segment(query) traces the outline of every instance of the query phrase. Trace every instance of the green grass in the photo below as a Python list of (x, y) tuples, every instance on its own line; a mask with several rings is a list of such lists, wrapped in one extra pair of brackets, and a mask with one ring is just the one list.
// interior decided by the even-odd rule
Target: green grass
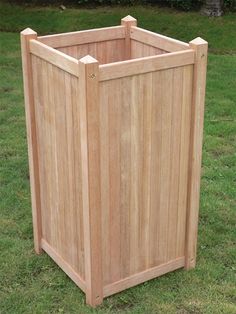
[[(236, 43), (235, 39), (236, 15), (230, 14), (218, 19), (210, 19), (194, 13), (183, 13), (155, 8), (134, 7), (130, 8), (101, 8), (97, 10), (67, 10), (62, 13), (55, 8), (24, 8), (6, 5), (0, 5), (0, 64), (1, 68), (0, 85), (0, 218), (0, 313), (82, 313), (133, 313), (137, 314), (170, 313), (186, 314), (191, 313), (236, 313), (236, 145)], [(197, 268), (188, 272), (180, 270), (148, 282), (106, 299), (103, 304), (95, 310), (84, 305), (84, 295), (51, 260), (46, 254), (35, 256), (33, 246), (28, 167), (20, 56), (19, 36), (16, 32), (28, 26), (36, 30), (40, 34), (112, 25), (119, 23), (119, 19), (128, 13), (138, 18), (141, 26), (188, 41), (199, 35), (208, 40), (210, 44), (205, 117), (204, 143), (198, 251)]]

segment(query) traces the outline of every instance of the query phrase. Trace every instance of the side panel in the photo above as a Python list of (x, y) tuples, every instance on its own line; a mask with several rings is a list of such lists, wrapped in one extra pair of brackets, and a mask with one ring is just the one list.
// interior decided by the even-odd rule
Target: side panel
[(81, 167), (80, 136), (78, 98), (78, 78), (68, 73), (33, 55), (32, 59), (34, 98), (36, 114), (36, 119), (37, 137), (39, 152), (39, 163), (42, 210), (42, 236), (44, 241), (55, 250), (56, 254), (72, 267), (71, 268), (84, 279), (84, 248), (81, 179)]
[(133, 39), (131, 39), (131, 59), (145, 57), (167, 53), (166, 51), (149, 45), (138, 41)]
[(112, 40), (100, 42), (85, 44), (74, 46), (69, 47), (57, 48), (58, 50), (63, 52), (77, 59), (79, 59), (87, 55), (91, 55), (94, 58), (99, 61), (100, 64), (116, 62), (125, 60), (125, 39), (115, 39), (117, 40)]
[(104, 287), (123, 279), (157, 266), (179, 261), (184, 259), (185, 239), (188, 157), (189, 146), (192, 87), (192, 77), (193, 65), (189, 65), (180, 67), (101, 82), (100, 90), (101, 181), (103, 261), (103, 277)]

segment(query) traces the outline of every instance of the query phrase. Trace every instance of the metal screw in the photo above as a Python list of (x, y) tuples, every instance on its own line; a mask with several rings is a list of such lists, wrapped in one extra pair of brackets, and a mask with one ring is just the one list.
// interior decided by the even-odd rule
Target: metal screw
[(93, 73), (89, 75), (89, 78), (93, 79), (97, 76)]

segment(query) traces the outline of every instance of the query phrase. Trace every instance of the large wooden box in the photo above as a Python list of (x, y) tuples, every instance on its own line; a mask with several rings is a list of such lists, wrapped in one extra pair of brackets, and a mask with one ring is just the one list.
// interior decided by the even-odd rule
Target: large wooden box
[(199, 37), (188, 44), (137, 27), (135, 18), (128, 16), (123, 19), (120, 26), (39, 37), (29, 28), (21, 33), (25, 100), (35, 248), (36, 252), (46, 251), (53, 259), (86, 294), (87, 303), (93, 306), (100, 304), (103, 298), (145, 281), (182, 267), (188, 268), (195, 267), (198, 215), (201, 160), (207, 52), (207, 43)]

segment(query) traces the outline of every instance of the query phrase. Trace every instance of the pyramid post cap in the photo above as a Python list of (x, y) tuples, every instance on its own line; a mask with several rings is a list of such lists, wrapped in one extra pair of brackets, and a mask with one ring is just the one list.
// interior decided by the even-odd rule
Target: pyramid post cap
[(121, 19), (121, 24), (123, 25), (127, 24), (135, 26), (137, 26), (137, 20), (133, 17), (129, 15), (127, 15), (127, 16)]
[(130, 15), (125, 16), (127, 17), (122, 18), (122, 21), (128, 21), (126, 22), (131, 21), (137, 21), (135, 18)]
[(91, 55), (87, 55), (85, 56), (80, 59), (79, 58), (79, 62), (86, 64), (97, 63), (98, 63), (98, 60), (97, 60), (93, 57)]
[(201, 38), (202, 37), (198, 37), (189, 42), (189, 44), (198, 45), (208, 45), (208, 42)]
[(33, 30), (31, 28), (27, 28), (23, 30), (22, 30), (20, 34), (23, 35), (37, 35), (37, 33)]

